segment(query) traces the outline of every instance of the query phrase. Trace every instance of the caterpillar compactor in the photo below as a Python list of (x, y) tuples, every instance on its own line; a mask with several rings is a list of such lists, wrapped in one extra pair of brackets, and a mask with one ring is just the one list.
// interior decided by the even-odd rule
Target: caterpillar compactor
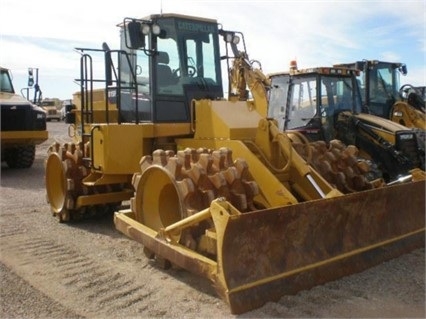
[[(403, 182), (345, 195), (331, 185), (298, 155), (287, 135), (279, 131), (275, 121), (267, 118), (265, 80), (249, 60), (244, 50), (237, 50), (243, 34), (222, 30), (216, 20), (172, 14), (161, 14), (140, 19), (126, 18), (119, 26), (121, 33), (121, 49), (111, 50), (106, 43), (99, 49), (78, 48), (81, 54), (81, 91), (74, 95), (76, 122), (70, 127), (71, 143), (51, 145), (47, 159), (45, 176), (47, 196), (53, 214), (63, 223), (86, 215), (100, 213), (130, 203), (114, 213), (115, 226), (119, 231), (143, 244), (146, 256), (166, 268), (173, 264), (210, 279), (217, 292), (230, 307), (232, 313), (241, 313), (261, 306), (266, 302), (367, 268), (415, 248), (424, 245), (424, 173), (416, 170)], [(229, 93), (225, 100), (223, 90), (221, 60), (226, 60), (229, 71)], [(97, 75), (95, 63), (100, 60), (105, 61), (104, 72)], [(247, 86), (254, 99), (248, 99)], [(224, 56), (220, 52), (220, 46), (226, 50)]]

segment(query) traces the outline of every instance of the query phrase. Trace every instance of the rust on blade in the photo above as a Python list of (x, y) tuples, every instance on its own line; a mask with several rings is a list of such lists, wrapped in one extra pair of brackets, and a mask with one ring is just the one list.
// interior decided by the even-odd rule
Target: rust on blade
[(115, 228), (130, 238), (142, 244), (157, 255), (167, 259), (174, 264), (179, 266), (193, 273), (207, 278), (212, 281), (216, 281), (217, 266), (216, 262), (197, 253), (183, 246), (166, 242), (164, 239), (158, 238), (158, 233), (135, 220), (135, 215), (129, 210), (128, 210), (115, 213), (114, 218)]
[[(267, 301), (275, 300), (286, 294), (292, 294), (304, 289), (360, 271), (424, 245), (425, 213), (425, 181), (420, 181), (346, 195), (337, 198), (313, 201), (290, 206), (229, 217), (222, 235), (218, 234), (218, 238), (222, 238), (218, 260), (218, 270), (223, 272), (219, 277), (223, 281), (221, 295), (225, 294), (233, 313), (242, 313), (261, 306)], [(409, 200), (402, 199), (409, 194)], [(224, 217), (212, 216), (216, 219)]]

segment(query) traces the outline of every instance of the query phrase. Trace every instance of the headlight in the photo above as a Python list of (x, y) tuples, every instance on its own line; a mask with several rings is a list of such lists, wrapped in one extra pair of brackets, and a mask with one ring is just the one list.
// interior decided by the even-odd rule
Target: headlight
[(141, 30), (142, 34), (147, 35), (149, 34), (150, 30), (150, 26), (147, 24), (142, 24), (141, 26)]
[(233, 35), (230, 33), (226, 33), (224, 37), (224, 38), (227, 43), (231, 43), (233, 38)]
[(239, 44), (240, 40), (240, 37), (236, 35), (234, 35), (232, 39), (232, 43), (235, 44)]
[(153, 24), (152, 27), (152, 31), (154, 35), (159, 35), (161, 31), (161, 29), (159, 25), (155, 24)]

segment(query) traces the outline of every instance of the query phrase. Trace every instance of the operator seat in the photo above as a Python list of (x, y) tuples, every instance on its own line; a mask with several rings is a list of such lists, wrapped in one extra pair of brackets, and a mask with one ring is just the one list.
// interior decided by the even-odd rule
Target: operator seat
[(168, 65), (169, 61), (169, 56), (167, 52), (158, 52), (157, 61), (157, 86), (160, 87), (171, 85), (176, 83), (176, 78), (173, 74), (172, 70), (171, 69)]

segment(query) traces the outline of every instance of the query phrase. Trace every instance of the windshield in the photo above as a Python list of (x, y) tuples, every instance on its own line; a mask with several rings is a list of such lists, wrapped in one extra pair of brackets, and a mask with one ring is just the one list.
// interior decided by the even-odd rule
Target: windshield
[[(156, 22), (161, 27), (162, 35), (155, 39), (155, 43), (151, 43), (151, 48), (156, 47), (156, 53), (148, 54), (143, 50), (129, 50), (125, 45), (125, 39), (122, 35), (122, 48), (131, 53), (132, 64), (136, 66), (138, 93), (148, 97), (151, 93), (156, 93), (164, 95), (184, 96), (184, 85), (191, 84), (207, 88), (213, 87), (219, 87), (222, 92), (222, 84), (217, 24), (209, 22), (188, 20), (183, 18), (161, 18)], [(121, 69), (123, 82), (132, 83), (129, 67), (123, 64)], [(153, 83), (150, 74), (150, 67), (155, 68), (156, 77), (155, 82), (157, 92), (151, 92)], [(150, 66), (150, 58), (153, 58), (154, 64)]]
[(55, 101), (42, 101), (41, 107), (42, 106), (54, 106), (52, 107), (56, 106)]
[(369, 94), (370, 98), (370, 102), (382, 103), (385, 104), (387, 100), (392, 99), (397, 97), (399, 87), (398, 89), (396, 86), (399, 86), (397, 79), (399, 80), (396, 69), (392, 68), (392, 65), (383, 66), (383, 67), (371, 70), (370, 77), (370, 90)]
[(10, 80), (9, 72), (6, 70), (5, 69), (1, 69), (0, 78), (0, 90), (1, 92), (10, 93), (14, 93), (14, 91), (11, 79)]
[[(292, 129), (306, 126), (314, 117), (324, 118), (324, 122), (327, 117), (333, 116), (338, 111), (345, 110), (349, 110), (357, 112), (361, 111), (361, 101), (357, 89), (354, 85), (355, 81), (352, 77), (331, 76), (311, 74), (301, 76), (292, 77), (290, 82), (287, 77), (272, 77), (272, 87), (270, 95), (270, 104), (269, 115), (277, 119), (277, 115), (282, 118), (278, 122), (286, 129)], [(287, 91), (289, 86), (291, 89)]]
[(165, 36), (157, 39), (158, 56), (156, 65), (158, 74), (157, 79), (158, 94), (180, 95), (184, 95), (183, 85), (187, 84), (191, 84), (207, 86), (216, 85), (222, 86), (220, 68), (220, 61), (217, 53), (219, 49), (217, 34), (217, 25), (201, 21), (193, 21), (180, 18), (159, 20), (159, 24), (164, 32)]
[(289, 75), (288, 74), (284, 75), (274, 76), (271, 79), (271, 88), (269, 92), (268, 113), (268, 117), (277, 120), (279, 129), (283, 130), (285, 126), (286, 110), (286, 104), (288, 91), (289, 79)]

